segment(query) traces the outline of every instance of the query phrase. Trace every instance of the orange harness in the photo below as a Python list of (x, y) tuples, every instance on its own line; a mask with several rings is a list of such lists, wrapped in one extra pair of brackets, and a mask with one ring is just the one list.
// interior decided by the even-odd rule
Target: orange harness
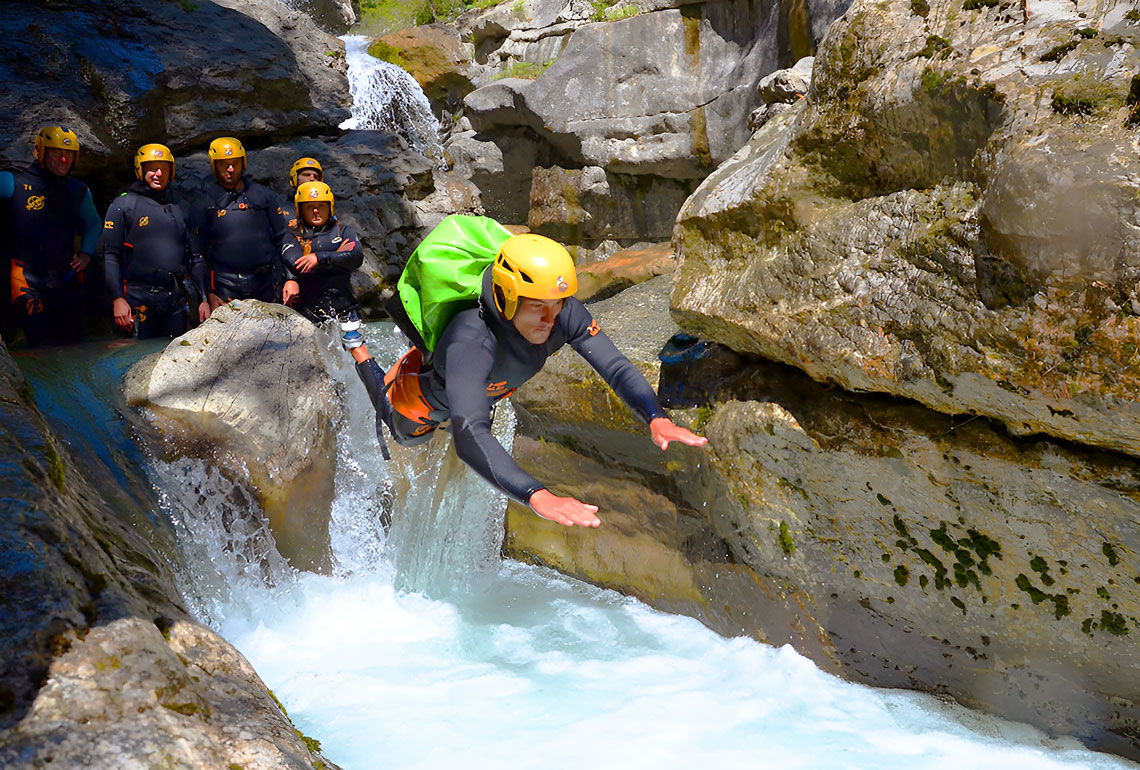
[(414, 431), (411, 435), (418, 436), (434, 429), (439, 423), (430, 418), (431, 407), (425, 399), (419, 381), (419, 373), (422, 366), (422, 355), (418, 348), (412, 348), (386, 373), (385, 380), (389, 401), (395, 410), (405, 417), (424, 426)]

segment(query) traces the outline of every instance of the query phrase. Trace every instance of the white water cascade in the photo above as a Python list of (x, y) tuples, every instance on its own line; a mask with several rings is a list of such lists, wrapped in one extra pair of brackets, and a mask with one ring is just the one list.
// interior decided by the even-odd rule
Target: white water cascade
[[(243, 652), (302, 731), (320, 741), (326, 756), (346, 770), (531, 769), (688, 769), (949, 770), (1001, 767), (1005, 770), (1136, 770), (1131, 762), (1086, 750), (1074, 739), (1051, 739), (1033, 728), (978, 714), (927, 696), (852, 685), (822, 672), (790, 647), (773, 648), (745, 638), (723, 639), (694, 620), (652, 610), (638, 601), (537, 568), (499, 560), (504, 500), (457, 461), (446, 439), (384, 463), (373, 432), (373, 413), (348, 359), (330, 333), (325, 361), (343, 386), (349, 417), (340, 425), (331, 534), (334, 568), (330, 576), (294, 572), (279, 559), (259, 516), (239, 491), (195, 463), (159, 464), (155, 482), (166, 492), (166, 509), (179, 530), (186, 567), (179, 580), (191, 607)], [(368, 325), (367, 346), (386, 367), (405, 347), (388, 324)], [(508, 410), (497, 415), (496, 434), (509, 443), (513, 424)], [(392, 516), (387, 534), (380, 521)]]
[(353, 99), (351, 117), (341, 125), (342, 129), (373, 129), (398, 134), (404, 138), (412, 149), (439, 162), (443, 156), (443, 150), (439, 137), (439, 124), (431, 110), (430, 104), (419, 85), (411, 75), (399, 66), (376, 59), (367, 52), (369, 38), (356, 35), (346, 35), (341, 38), (345, 43), (350, 91)]

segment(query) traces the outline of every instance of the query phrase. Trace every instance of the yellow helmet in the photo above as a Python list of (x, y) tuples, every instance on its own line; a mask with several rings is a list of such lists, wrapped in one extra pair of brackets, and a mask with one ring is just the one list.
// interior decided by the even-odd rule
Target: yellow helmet
[(551, 239), (535, 234), (522, 234), (513, 236), (504, 241), (492, 266), (492, 282), (496, 306), (506, 320), (511, 320), (517, 309), (519, 297), (548, 300), (570, 298), (577, 290), (577, 278), (573, 259), (562, 245)]
[(36, 160), (42, 164), (44, 155), (44, 149), (48, 147), (78, 152), (80, 148), (77, 136), (73, 131), (63, 126), (48, 126), (41, 129), (34, 140), (34, 155)]
[(308, 157), (304, 157), (297, 160), (291, 167), (289, 177), (290, 185), (297, 189), (298, 183), (297, 175), (301, 170), (312, 168), (318, 172), (318, 181), (323, 181), (323, 169), (320, 164), (316, 159)]
[(245, 165), (246, 153), (242, 144), (238, 139), (231, 137), (223, 137), (213, 140), (210, 145), (208, 153), (211, 161), (211, 165), (216, 161), (241, 159)]
[(142, 163), (158, 161), (171, 163), (170, 178), (174, 177), (175, 162), (173, 154), (167, 146), (156, 143), (142, 145), (137, 151), (134, 160), (135, 175), (138, 180), (143, 181), (144, 177)]
[(301, 217), (300, 207), (304, 203), (328, 202), (329, 206), (329, 214), (330, 220), (334, 215), (334, 197), (329, 186), (322, 182), (315, 181), (303, 183), (296, 189), (295, 202), (297, 210), (297, 216)]

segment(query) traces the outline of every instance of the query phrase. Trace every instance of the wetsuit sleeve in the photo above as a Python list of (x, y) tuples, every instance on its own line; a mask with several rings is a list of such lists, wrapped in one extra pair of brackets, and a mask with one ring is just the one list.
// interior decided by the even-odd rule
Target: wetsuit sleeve
[(594, 368), (626, 404), (647, 423), (656, 418), (668, 416), (662, 407), (653, 388), (642, 374), (616, 347), (610, 339), (600, 328), (584, 305), (576, 299), (572, 298), (566, 301), (563, 311), (567, 330), (567, 342)]
[(546, 486), (523, 470), (491, 433), (491, 402), (484, 389), (494, 362), (494, 342), (488, 333), (489, 340), (466, 340), (457, 338), (450, 342), (447, 351), (448, 371), (453, 373), (446, 381), (446, 392), (450, 409), (453, 438), (458, 456), (486, 481), (521, 503), (528, 504), (531, 494)]
[(363, 265), (363, 250), (353, 229), (346, 225), (339, 225), (339, 234), (342, 239), (341, 243), (348, 242), (354, 242), (352, 250), (342, 251), (318, 251), (312, 252), (317, 256), (318, 264), (315, 269), (320, 272), (329, 271), (336, 271), (349, 273)]
[(89, 188), (84, 195), (79, 211), (82, 237), (79, 251), (88, 255), (93, 255), (100, 235), (102, 222), (93, 201)]
[(9, 199), (14, 195), (15, 189), (15, 182), (14, 175), (10, 172), (0, 172), (0, 199)]
[(273, 193), (264, 187), (264, 203), (271, 233), (271, 238), (278, 250), (278, 259), (287, 280), (295, 280), (294, 266), (296, 261), (302, 254), (300, 243), (294, 235), (287, 228), (288, 220), (284, 217), (285, 208)]
[(124, 196), (119, 196), (110, 205), (103, 225), (102, 240), (104, 251), (104, 270), (105, 284), (112, 300), (124, 297), (123, 279), (125, 256), (124, 244), (126, 236), (126, 218), (123, 208)]
[(176, 209), (178, 216), (183, 218), (185, 229), (185, 254), (184, 258), (187, 269), (187, 273), (196, 289), (201, 300), (205, 301), (207, 294), (207, 272), (205, 262), (200, 251), (195, 248), (195, 238), (193, 228), (193, 222), (187, 217), (181, 203)]

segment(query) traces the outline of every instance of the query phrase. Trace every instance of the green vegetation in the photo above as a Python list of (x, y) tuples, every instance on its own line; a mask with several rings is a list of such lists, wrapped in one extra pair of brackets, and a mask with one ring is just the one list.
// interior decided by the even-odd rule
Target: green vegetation
[(947, 59), (953, 52), (950, 42), (945, 38), (935, 35), (928, 35), (925, 46), (917, 55), (923, 58), (932, 58), (937, 57), (943, 60)]
[(929, 15), (930, 8), (928, 0), (911, 0), (910, 6), (912, 13), (921, 17), (925, 18)]
[(505, 70), (494, 75), (491, 79), (496, 80), (507, 78), (517, 78), (531, 80), (538, 78), (544, 72), (556, 61), (552, 59), (540, 64), (531, 62), (521, 61), (514, 62)]
[(399, 66), (404, 66), (401, 49), (377, 38), (368, 48), (368, 53), (375, 58)]
[(964, 10), (976, 10), (985, 7), (994, 7), (998, 5), (998, 0), (965, 0), (963, 7)]
[(1089, 115), (1121, 106), (1126, 100), (1126, 95), (1118, 92), (1112, 84), (1091, 78), (1083, 78), (1078, 74), (1067, 80), (1059, 82), (1054, 86), (1051, 104), (1055, 113), (1063, 115)]
[(641, 10), (636, 5), (628, 4), (627, 5), (613, 6), (606, 8), (602, 15), (602, 20), (609, 21), (615, 21), (623, 19), (630, 18), (639, 14)]
[(1132, 9), (1126, 13), (1124, 17), (1126, 21), (1133, 22), (1140, 22), (1140, 10), (1136, 9)]
[(424, 25), (436, 22), (451, 22), (462, 13), (473, 8), (483, 8), (498, 4), (498, 0), (360, 0), (360, 16), (358, 24), (354, 29), (354, 33), (379, 36), (410, 27)]
[(893, 573), (895, 581), (899, 586), (905, 586), (909, 579), (909, 570), (902, 564), (895, 568)]
[(1078, 30), (1077, 31), (1077, 35), (1084, 39), (1089, 39), (1096, 38), (1099, 34), (1097, 30), (1093, 28), (1083, 28)]
[(1045, 62), (1058, 62), (1079, 46), (1079, 41), (1068, 41), (1053, 48), (1040, 57), (1040, 61)]
[(186, 13), (192, 12), (198, 10), (198, 3), (193, 0), (180, 0), (180, 6)]
[(1115, 550), (1110, 543), (1105, 542), (1102, 546), (1102, 551), (1108, 560), (1110, 565), (1114, 567), (1118, 565), (1120, 560)]
[(781, 521), (779, 525), (778, 541), (784, 555), (789, 557), (795, 552), (796, 548), (786, 522)]

